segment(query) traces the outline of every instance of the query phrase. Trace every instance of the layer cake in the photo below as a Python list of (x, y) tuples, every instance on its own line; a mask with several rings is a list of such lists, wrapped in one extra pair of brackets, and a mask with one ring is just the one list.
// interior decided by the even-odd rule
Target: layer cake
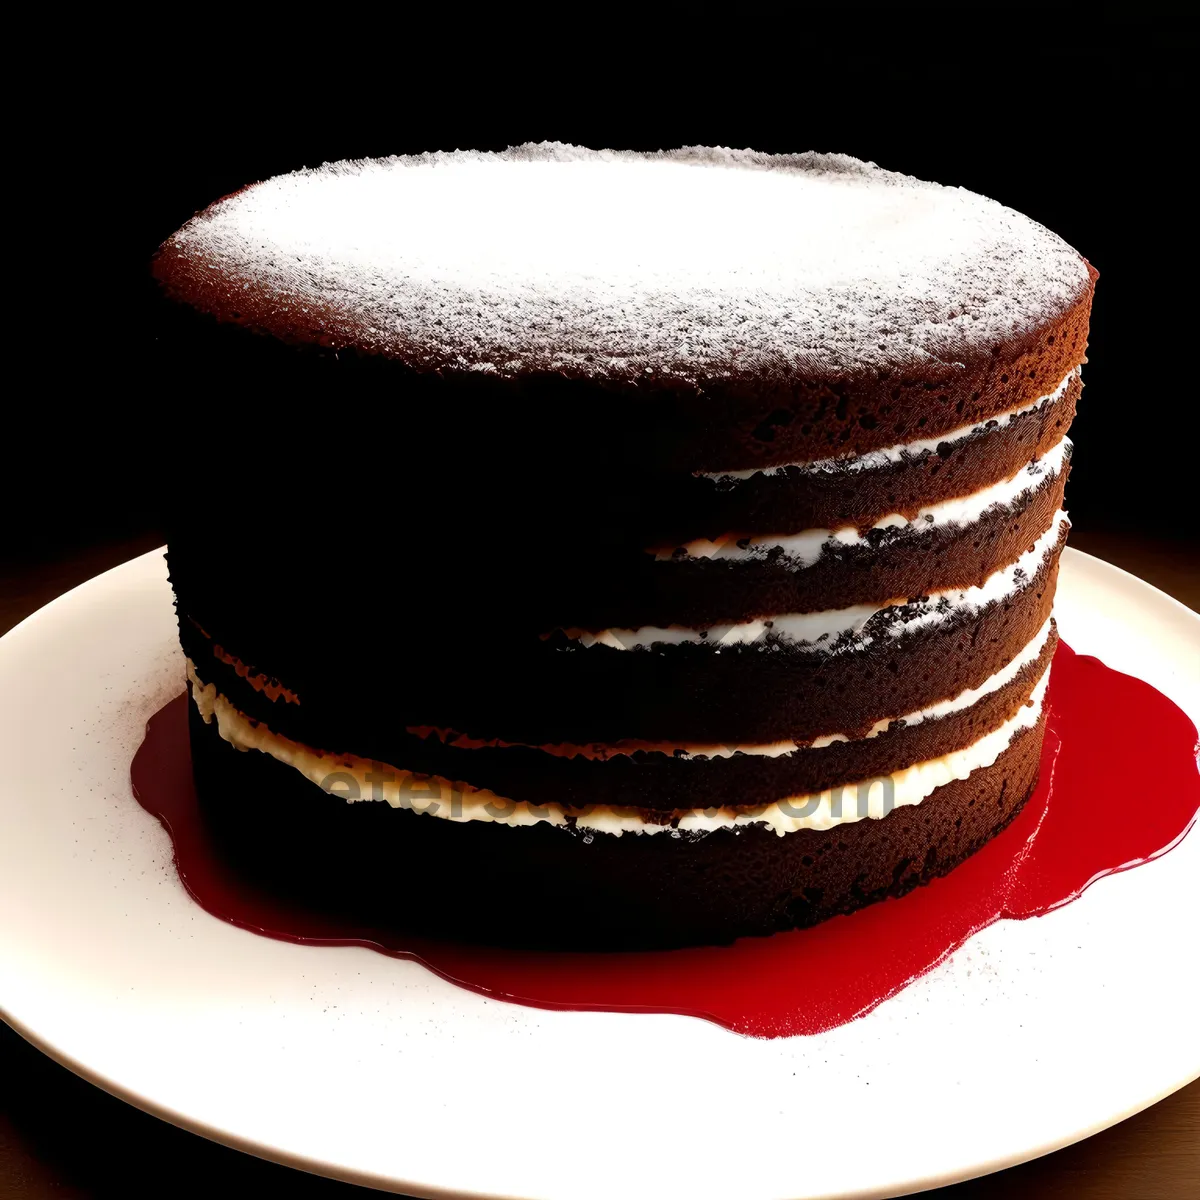
[(193, 749), (203, 802), (238, 854), (339, 904), (439, 934), (558, 946), (642, 946), (721, 941), (813, 923), (906, 890), (952, 868), (1013, 819), (1038, 778), (1057, 565), (1068, 527), (1063, 499), (1095, 271), (1056, 235), (998, 203), (833, 154), (781, 156), (703, 148), (642, 155), (545, 144), (495, 154), (457, 153), (332, 164), (255, 184), (201, 212), (159, 249), (159, 372), (191, 424), (168, 552), (193, 703)]

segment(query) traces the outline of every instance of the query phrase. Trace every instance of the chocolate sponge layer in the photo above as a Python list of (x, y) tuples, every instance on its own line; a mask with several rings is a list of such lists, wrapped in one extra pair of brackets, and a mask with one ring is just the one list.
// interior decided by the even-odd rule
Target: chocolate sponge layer
[(799, 567), (778, 548), (754, 558), (655, 558), (647, 554), (631, 555), (617, 567), (598, 571), (562, 608), (572, 616), (558, 625), (591, 630), (678, 625), (695, 628), (753, 620), (781, 614), (825, 611), (980, 585), (991, 574), (1014, 562), (1049, 528), (1062, 505), (1069, 468), (1019, 496), (1015, 504), (995, 505), (975, 521), (940, 526), (873, 530), (862, 544), (827, 543), (814, 563)]
[(545, 452), (542, 459), (587, 449), (587, 442), (619, 446), (626, 462), (682, 471), (736, 470), (855, 454), (945, 433), (1019, 407), (1051, 392), (1084, 357), (1096, 271), (1057, 319), (1015, 332), (1000, 344), (964, 346), (952, 362), (923, 362), (920, 367), (833, 372), (814, 361), (807, 370), (774, 371), (751, 356), (719, 364), (704, 383), (626, 374), (615, 361), (608, 376), (576, 377), (561, 371), (537, 371), (513, 379), (449, 366), (425, 371), (403, 361), (374, 356), (370, 332), (332, 340), (320, 326), (320, 311), (281, 310), (271, 285), (228, 287), (218, 264), (178, 254), (167, 245), (153, 264), (164, 297), (155, 331), (157, 353), (177, 382), (192, 387), (213, 367), (227, 388), (242, 390), (262, 407), (282, 399), (281, 416), (305, 411), (313, 388), (325, 403), (336, 389), (341, 404), (327, 413), (330, 424), (362, 429), (361, 382), (377, 396), (388, 391), (392, 411), (375, 404), (372, 415), (376, 446), (403, 414), (430, 407), (450, 440), (478, 440), (498, 410), (508, 424), (525, 430)]
[(270, 727), (300, 742), (330, 750), (370, 755), (392, 743), (398, 731), (411, 726), (448, 728), (477, 737), (535, 744), (610, 742), (629, 738), (690, 743), (765, 743), (785, 739), (804, 741), (835, 733), (862, 735), (877, 721), (903, 715), (978, 686), (1017, 656), (1050, 616), (1061, 540), (1039, 571), (1011, 596), (976, 611), (963, 610), (899, 636), (865, 627), (856, 647), (837, 653), (816, 652), (771, 639), (720, 648), (691, 642), (628, 652), (566, 639), (509, 636), (484, 624), (476, 629), (397, 627), (388, 620), (387, 596), (357, 596), (345, 611), (334, 592), (332, 609), (301, 608), (296, 594), (284, 587), (275, 598), (229, 590), (218, 605), (195, 605), (189, 586), (177, 577), (175, 551), (169, 557), (180, 601), (180, 632), (185, 651), (199, 664), (211, 657), (210, 640), (258, 671), (275, 677), (301, 697), (300, 705), (273, 705)]
[(698, 835), (628, 834), (622, 837), (542, 824), (518, 827), (498, 823), (456, 822), (374, 802), (344, 803), (265, 754), (233, 750), (191, 707), (192, 745), (199, 797), (216, 843), (232, 864), (263, 885), (347, 915), (417, 933), (507, 944), (559, 947), (649, 947), (721, 942), (811, 924), (909, 890), (953, 868), (1015, 817), (1037, 781), (1043, 724), (1020, 734), (994, 764), (935, 790), (924, 802), (822, 831), (802, 830), (780, 836), (761, 824)]
[[(964, 748), (1010, 719), (1027, 701), (1034, 686), (1048, 668), (1058, 643), (1054, 630), (1039, 655), (1006, 684), (967, 707), (947, 715), (910, 724), (898, 720), (874, 737), (798, 749), (782, 755), (716, 754), (688, 758), (647, 750), (598, 756), (557, 754), (526, 745), (462, 745), (431, 730), (420, 737), (397, 728), (373, 741), (358, 740), (341, 747), (385, 769), (395, 768), (534, 805), (556, 804), (574, 808), (601, 805), (638, 808), (647, 819), (665, 821), (678, 811), (696, 808), (750, 809), (777, 801), (883, 776)], [(304, 725), (294, 719), (300, 709), (262, 693), (226, 664), (212, 657), (195, 660), (201, 681), (212, 685), (249, 719), (301, 742), (321, 735), (321, 721)]]

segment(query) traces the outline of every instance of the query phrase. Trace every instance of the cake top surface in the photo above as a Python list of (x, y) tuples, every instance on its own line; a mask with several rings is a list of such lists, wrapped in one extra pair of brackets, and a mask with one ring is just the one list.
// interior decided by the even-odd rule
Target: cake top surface
[(702, 380), (725, 376), (852, 375), (883, 368), (951, 369), (1064, 314), (1088, 287), (1088, 265), (1068, 244), (1026, 216), (966, 190), (920, 181), (841, 154), (772, 155), (723, 149), (689, 148), (653, 154), (591, 150), (545, 142), (496, 153), (456, 152), (328, 164), (260, 182), (218, 202), (188, 222), (159, 251), (155, 272), (174, 295), (202, 309), (287, 339), (384, 354), (424, 369), (486, 371), (508, 376), (542, 369), (584, 376)]

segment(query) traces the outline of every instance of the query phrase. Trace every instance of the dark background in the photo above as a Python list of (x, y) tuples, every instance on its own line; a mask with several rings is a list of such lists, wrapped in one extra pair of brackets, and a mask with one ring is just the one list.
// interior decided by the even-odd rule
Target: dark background
[(180, 487), (190, 439), (236, 438), (235, 417), (215, 395), (204, 413), (173, 399), (170, 382), (151, 373), (148, 260), (159, 243), (199, 208), (250, 181), (330, 159), (556, 139), (600, 147), (656, 148), (702, 142), (777, 151), (816, 149), (849, 153), (904, 172), (984, 193), (1034, 217), (1079, 249), (1100, 270), (1068, 502), (1079, 535), (1119, 531), (1195, 551), (1194, 523), (1183, 495), (1196, 468), (1185, 428), (1196, 410), (1186, 366), (1191, 320), (1192, 197), (1186, 186), (1193, 50), (1179, 27), (1187, 7), (978, 5), (968, 25), (961, 5), (915, 4), (894, 9), (854, 4), (835, 22), (822, 7), (767, 10), (743, 28), (697, 23), (699, 9), (676, 9), (693, 39), (661, 47), (666, 11), (652, 33), (645, 13), (594, 33), (589, 57), (578, 52), (578, 38), (530, 18), (506, 17), (505, 49), (489, 50), (490, 26), (474, 18), (471, 42), (394, 37), (392, 58), (347, 61), (369, 47), (369, 32), (336, 22), (301, 54), (243, 55), (202, 26), (189, 32), (183, 52), (151, 52), (102, 72), (70, 126), (70, 177), (44, 187), (37, 204), (51, 229), (41, 280), (52, 319), (40, 333), (47, 377), (7, 444), (5, 484), (22, 495), (6, 506), (0, 562), (55, 556), (98, 539), (152, 541), (166, 491)]

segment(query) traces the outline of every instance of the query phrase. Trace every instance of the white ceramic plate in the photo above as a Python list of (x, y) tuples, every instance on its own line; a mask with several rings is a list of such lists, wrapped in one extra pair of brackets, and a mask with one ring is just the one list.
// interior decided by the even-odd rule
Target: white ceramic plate
[[(285, 1164), (422, 1196), (589, 1197), (747, 1197), (888, 1196), (981, 1174), (1045, 1153), (1125, 1118), (1200, 1075), (1200, 1026), (1193, 1009), (1200, 973), (1195, 920), (1200, 830), (1159, 861), (1096, 883), (1079, 901), (1040, 919), (994, 924), (937, 969), (870, 1014), (821, 1036), (764, 1041), (740, 1037), (702, 1020), (674, 1016), (549, 1012), (489, 1000), (444, 982), (418, 965), (358, 948), (305, 947), (259, 937), (214, 919), (189, 900), (174, 874), (166, 832), (132, 800), (127, 771), (147, 717), (182, 688), (182, 669), (162, 554), (156, 551), (100, 576), (42, 609), (0, 641), (0, 1016), (67, 1067), (142, 1108), (196, 1132)], [(1059, 623), (1068, 642), (1154, 684), (1196, 718), (1200, 715), (1200, 618), (1158, 591), (1101, 561), (1067, 550), (1059, 586)]]

